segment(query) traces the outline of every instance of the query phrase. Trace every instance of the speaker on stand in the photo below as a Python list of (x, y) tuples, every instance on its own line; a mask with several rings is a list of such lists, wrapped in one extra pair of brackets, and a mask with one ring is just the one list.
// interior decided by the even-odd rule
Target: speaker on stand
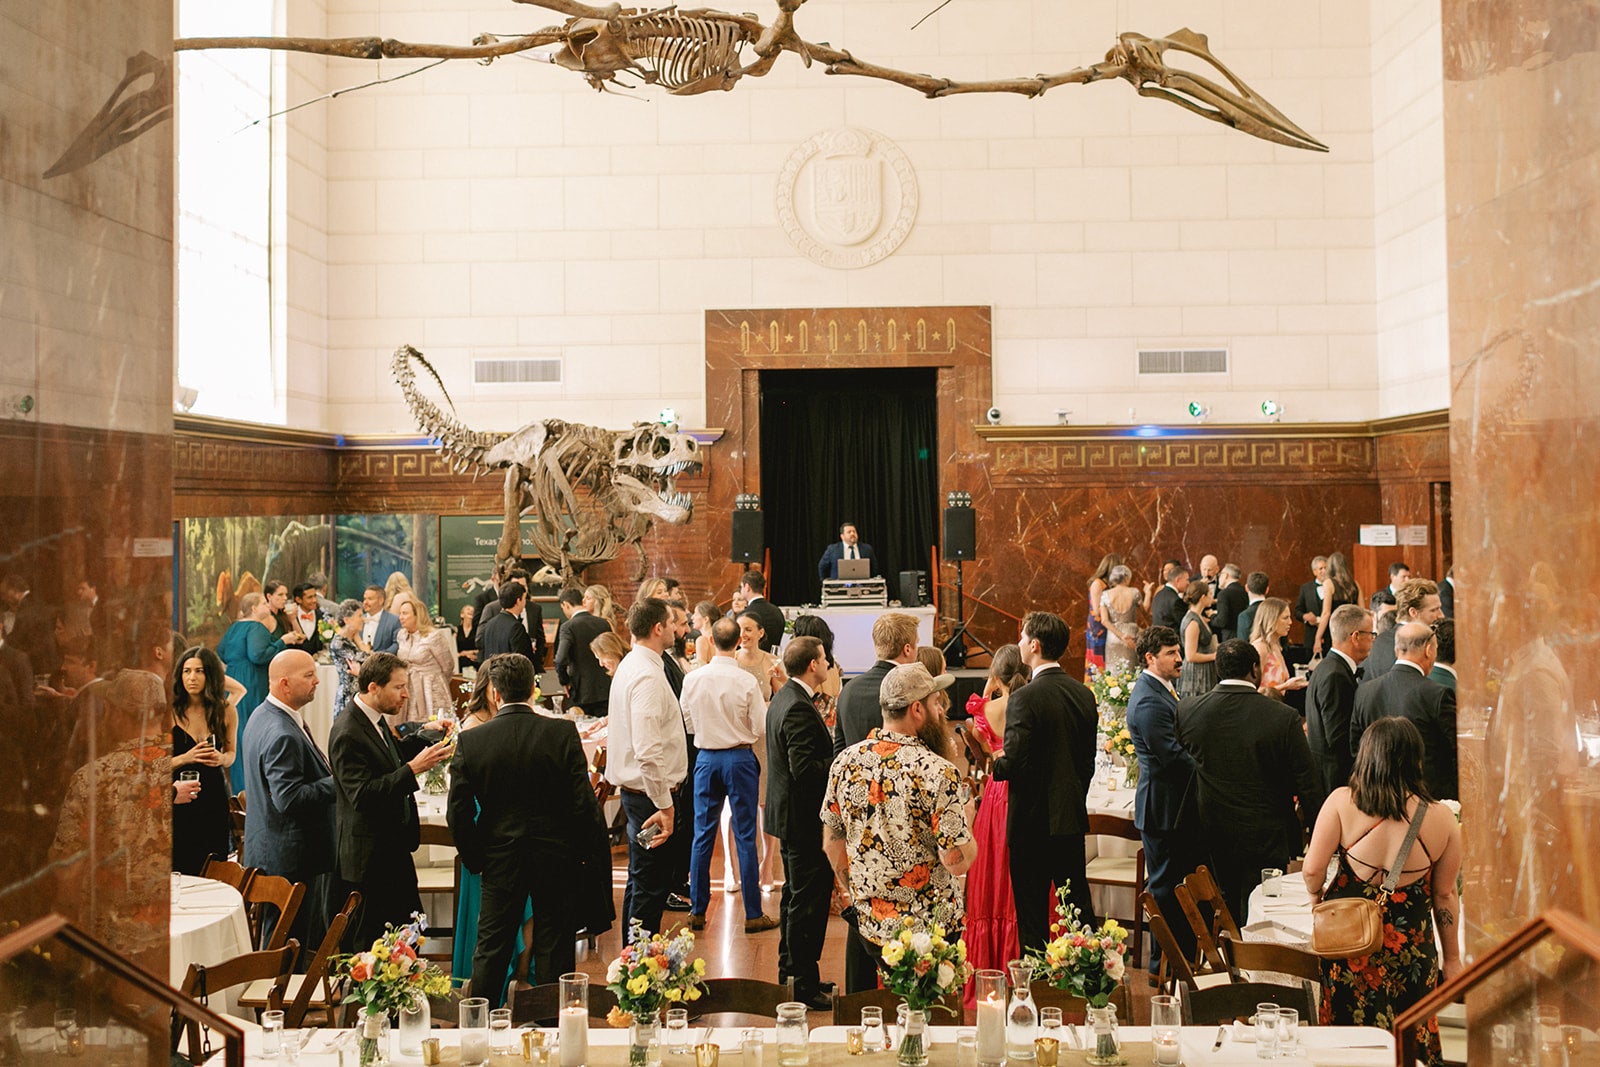
[(764, 520), (759, 494), (740, 494), (736, 496), (734, 509), (731, 513), (731, 561), (744, 564), (748, 567), (761, 563), (765, 547)]
[(969, 492), (950, 492), (947, 497), (943, 526), (944, 535), (943, 550), (945, 561), (955, 562), (957, 567), (956, 593), (957, 601), (956, 627), (942, 650), (948, 667), (963, 668), (966, 664), (968, 642), (992, 658), (992, 651), (979, 640), (968, 632), (964, 617), (963, 568), (964, 562), (975, 558), (976, 546), (975, 514)]

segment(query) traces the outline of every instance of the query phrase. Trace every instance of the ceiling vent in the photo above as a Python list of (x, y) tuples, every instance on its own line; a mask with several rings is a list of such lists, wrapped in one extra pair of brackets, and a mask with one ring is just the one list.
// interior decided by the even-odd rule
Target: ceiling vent
[(1139, 350), (1138, 355), (1139, 363), (1138, 374), (1145, 375), (1198, 374), (1213, 374), (1226, 373), (1228, 369), (1228, 353), (1226, 349), (1165, 349), (1161, 350)]
[(474, 383), (479, 384), (509, 384), (558, 383), (562, 381), (562, 360), (558, 357), (540, 358), (475, 359), (473, 363)]

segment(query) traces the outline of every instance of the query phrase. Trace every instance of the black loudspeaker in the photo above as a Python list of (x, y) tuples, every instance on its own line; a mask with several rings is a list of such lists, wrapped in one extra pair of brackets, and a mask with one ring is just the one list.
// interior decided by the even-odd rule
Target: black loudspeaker
[(764, 533), (763, 512), (758, 510), (736, 510), (731, 513), (731, 561), (749, 564), (760, 564), (764, 548)]
[(923, 587), (925, 583), (926, 572), (909, 570), (899, 572), (898, 591), (898, 597), (903, 607), (911, 608), (923, 606), (925, 602)]
[(948, 562), (974, 559), (976, 548), (975, 509), (969, 507), (947, 507), (944, 511), (943, 540), (943, 559)]

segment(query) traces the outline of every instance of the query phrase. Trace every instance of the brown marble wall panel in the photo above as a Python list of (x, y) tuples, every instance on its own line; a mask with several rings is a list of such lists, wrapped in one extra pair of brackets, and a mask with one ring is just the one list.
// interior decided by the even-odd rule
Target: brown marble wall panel
[(173, 509), (179, 517), (334, 513), (339, 507), (337, 477), (339, 462), (334, 447), (252, 442), (181, 432), (173, 442)]
[(1386, 434), (1376, 437), (1376, 471), (1382, 490), (1382, 523), (1399, 525), (1421, 525), (1429, 527), (1429, 545), (1408, 548), (1403, 554), (1416, 574), (1440, 580), (1452, 563), (1452, 527), (1450, 487), (1449, 433), (1447, 424), (1413, 432)]
[[(1600, 514), (1593, 502), (1600, 476), (1600, 378), (1595, 373), (1600, 341), (1600, 270), (1594, 237), (1600, 223), (1600, 61), (1592, 13), (1550, 0), (1491, 5), (1477, 0), (1446, 0), (1443, 10), (1444, 102), (1452, 396), (1451, 457), (1456, 562), (1463, 815), (1467, 838), (1465, 902), (1469, 952), (1480, 954), (1529, 917), (1549, 907), (1567, 908), (1600, 927), (1600, 716), (1595, 667), (1600, 649)], [(1487, 1018), (1473, 1030), (1474, 1046), (1487, 1058)]]

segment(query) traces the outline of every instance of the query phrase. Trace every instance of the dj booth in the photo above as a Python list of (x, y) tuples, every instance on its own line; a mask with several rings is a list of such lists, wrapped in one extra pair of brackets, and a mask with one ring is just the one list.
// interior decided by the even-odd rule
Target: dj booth
[(917, 619), (917, 644), (932, 645), (936, 611), (932, 606), (905, 608), (872, 605), (868, 606), (798, 607), (785, 605), (781, 610), (789, 621), (800, 615), (814, 615), (824, 620), (834, 634), (834, 657), (846, 677), (869, 670), (877, 660), (872, 638), (873, 625), (880, 616), (892, 610), (912, 615)]

